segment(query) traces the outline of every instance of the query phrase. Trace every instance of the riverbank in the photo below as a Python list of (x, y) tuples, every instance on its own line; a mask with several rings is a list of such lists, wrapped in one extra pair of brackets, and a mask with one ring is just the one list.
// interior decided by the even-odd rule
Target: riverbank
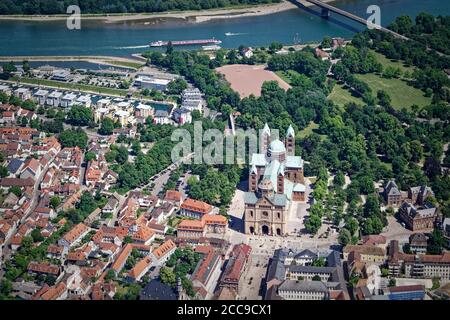
[[(183, 20), (187, 22), (198, 23), (205, 22), (213, 20), (248, 17), (269, 15), (297, 8), (297, 6), (289, 1), (284, 0), (280, 3), (274, 4), (267, 4), (248, 7), (244, 7), (223, 9), (216, 9), (197, 11), (185, 11), (173, 12), (151, 13), (129, 14), (123, 14), (93, 15), (95, 14), (82, 15), (83, 20), (95, 20), (107, 23), (136, 22), (142, 22), (146, 24), (155, 24), (162, 20), (169, 19), (176, 19)], [(61, 21), (67, 19), (68, 15), (49, 15), (41, 16), (11, 15), (9, 16), (0, 16), (0, 21), (5, 20), (17, 20), (39, 22)], [(312, 6), (310, 2), (300, 1), (305, 6)], [(324, 2), (333, 2), (337, 0), (321, 0)]]
[(80, 61), (98, 64), (109, 66), (124, 67), (132, 69), (138, 69), (145, 64), (144, 58), (139, 59), (138, 57), (134, 58), (129, 58), (114, 56), (4, 56), (0, 56), (0, 62), (19, 61)]

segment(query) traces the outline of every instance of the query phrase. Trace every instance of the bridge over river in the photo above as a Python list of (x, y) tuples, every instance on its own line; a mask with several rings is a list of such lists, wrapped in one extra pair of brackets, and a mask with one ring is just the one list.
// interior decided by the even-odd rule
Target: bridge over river
[[(338, 14), (354, 21), (367, 26), (369, 22), (365, 19), (355, 15), (347, 11), (338, 8), (318, 0), (291, 0), (295, 4), (302, 4), (302, 1), (308, 2), (317, 6), (321, 9), (321, 14), (323, 18), (328, 18), (331, 12)], [(394, 37), (399, 38), (405, 40), (409, 40), (408, 38), (391, 30), (381, 26), (377, 25), (375, 26), (378, 30), (392, 34)]]

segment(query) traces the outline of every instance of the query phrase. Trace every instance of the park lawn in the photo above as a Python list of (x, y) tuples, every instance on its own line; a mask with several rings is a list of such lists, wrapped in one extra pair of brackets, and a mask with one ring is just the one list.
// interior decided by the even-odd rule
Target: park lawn
[(314, 129), (320, 128), (318, 127), (320, 126), (316, 123), (312, 121), (311, 121), (308, 126), (299, 132), (298, 135), (299, 138), (306, 138), (304, 137), (308, 136), (313, 133)]
[(399, 68), (402, 72), (403, 73), (407, 71), (411, 73), (414, 71), (414, 67), (410, 66), (408, 67), (403, 64), (402, 61), (394, 61), (388, 58), (382, 54), (374, 50), (370, 50), (376, 57), (378, 61), (382, 64), (383, 68), (383, 70), (390, 66), (390, 67)]
[(328, 99), (332, 101), (339, 106), (343, 107), (347, 104), (350, 103), (354, 103), (360, 105), (364, 105), (364, 103), (361, 98), (355, 96), (347, 89), (345, 89), (343, 84), (336, 84), (328, 97)]
[[(319, 128), (319, 124), (318, 124), (313, 121), (311, 121), (306, 128), (298, 132), (297, 137), (301, 139), (302, 139), (312, 134), (315, 130)], [(326, 138), (326, 135), (319, 134), (319, 135), (322, 141), (323, 140)]]
[(128, 92), (127, 90), (100, 87), (89, 85), (73, 83), (68, 83), (57, 81), (43, 79), (23, 78), (18, 78), (14, 79), (22, 83), (30, 84), (47, 86), (56, 88), (61, 89), (75, 90), (95, 92), (97, 94), (113, 95), (122, 96), (126, 96)]
[(114, 61), (105, 61), (105, 63), (116, 66), (123, 67), (127, 67), (135, 69), (138, 69), (144, 66), (146, 64), (137, 62), (118, 61), (112, 60)]
[(428, 106), (431, 102), (431, 98), (425, 97), (423, 92), (420, 90), (408, 85), (405, 81), (393, 78), (392, 79), (382, 78), (381, 76), (374, 74), (357, 74), (356, 77), (366, 83), (371, 89), (374, 96), (376, 96), (378, 90), (385, 90), (391, 98), (392, 102), (392, 107), (397, 110), (404, 108), (410, 109), (411, 106), (415, 104), (421, 107)]
[(299, 74), (297, 71), (293, 70), (287, 70), (285, 71), (276, 71), (275, 74), (279, 76), (279, 77), (290, 85), (292, 84), (292, 76), (296, 75), (300, 75)]

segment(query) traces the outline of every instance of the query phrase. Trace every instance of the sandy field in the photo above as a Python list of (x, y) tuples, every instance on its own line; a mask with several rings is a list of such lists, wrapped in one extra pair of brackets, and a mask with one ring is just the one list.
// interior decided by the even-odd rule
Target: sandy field
[(230, 83), (232, 89), (238, 92), (241, 98), (247, 97), (251, 95), (260, 96), (262, 84), (266, 81), (277, 81), (280, 87), (286, 90), (290, 88), (290, 85), (283, 80), (273, 72), (265, 69), (265, 65), (241, 65), (229, 65), (218, 68), (215, 70), (217, 71), (225, 76), (226, 80)]

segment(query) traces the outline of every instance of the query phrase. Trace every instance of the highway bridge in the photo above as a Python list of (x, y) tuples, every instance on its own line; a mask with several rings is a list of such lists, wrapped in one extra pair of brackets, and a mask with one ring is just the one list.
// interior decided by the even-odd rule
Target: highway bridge
[[(321, 9), (321, 13), (322, 17), (327, 18), (330, 16), (330, 12), (332, 12), (340, 15), (366, 26), (369, 24), (367, 20), (346, 11), (330, 5), (321, 1), (317, 0), (292, 0), (292, 2), (302, 3), (302, 1), (308, 2), (317, 6)], [(378, 30), (392, 34), (394, 37), (399, 38), (405, 40), (409, 40), (408, 38), (391, 30), (381, 26), (375, 26)]]

